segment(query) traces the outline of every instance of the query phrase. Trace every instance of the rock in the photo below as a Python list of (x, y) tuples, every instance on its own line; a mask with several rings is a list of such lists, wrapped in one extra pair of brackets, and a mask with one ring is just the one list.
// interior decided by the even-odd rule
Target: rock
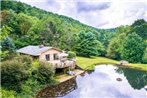
[(122, 81), (122, 79), (120, 78), (115, 79), (118, 81)]
[(147, 86), (146, 86), (144, 88), (147, 92)]
[(121, 61), (120, 60), (119, 65), (126, 65), (130, 63), (127, 61)]
[(74, 75), (77, 74), (73, 71), (68, 71), (67, 73), (70, 75)]

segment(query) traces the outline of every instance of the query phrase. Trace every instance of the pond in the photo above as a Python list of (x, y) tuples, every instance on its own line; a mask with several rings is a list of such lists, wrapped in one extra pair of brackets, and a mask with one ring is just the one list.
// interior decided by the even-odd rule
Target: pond
[(48, 97), (52, 94), (48, 93), (47, 95), (47, 91), (52, 90), (49, 92), (53, 92), (54, 96), (62, 96), (62, 98), (101, 98), (105, 97), (117, 98), (146, 98), (147, 96), (146, 94), (147, 92), (145, 88), (146, 85), (147, 87), (147, 73), (145, 72), (140, 71), (126, 68), (119, 68), (115, 66), (109, 65), (97, 65), (99, 66), (95, 66), (95, 70), (92, 72), (86, 72), (86, 73), (82, 75), (72, 79), (72, 81), (68, 81), (59, 85), (54, 87), (46, 88), (47, 89), (43, 91), (41, 95), (45, 95), (48, 96), (43, 98), (46, 98)]

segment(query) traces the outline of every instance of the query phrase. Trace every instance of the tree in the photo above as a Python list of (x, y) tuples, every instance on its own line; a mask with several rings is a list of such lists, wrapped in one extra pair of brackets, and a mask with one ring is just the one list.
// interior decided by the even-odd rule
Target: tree
[(137, 20), (132, 24), (132, 32), (136, 32), (138, 35), (144, 39), (147, 39), (147, 22), (145, 20), (141, 19)]
[(30, 28), (37, 23), (38, 23), (38, 19), (35, 17), (29, 16), (23, 13), (19, 13), (17, 16), (18, 27), (20, 30), (21, 31), (21, 35), (26, 35)]
[(32, 74), (40, 83), (44, 84), (48, 84), (53, 83), (54, 80), (53, 77), (55, 73), (55, 71), (53, 67), (47, 62), (46, 61), (42, 61), (41, 63), (40, 61), (40, 66), (32, 72)]
[(76, 47), (75, 47), (77, 54), (77, 55), (89, 57), (92, 56), (96, 56), (98, 53), (98, 42), (99, 44), (98, 40), (96, 40), (95, 34), (94, 34), (91, 32), (89, 32), (81, 31), (78, 35), (76, 43)]
[(121, 59), (120, 54), (121, 56), (121, 50), (124, 39), (126, 36), (126, 35), (127, 34), (123, 33), (121, 34), (120, 34), (112, 39), (109, 44), (107, 51), (107, 56), (110, 58), (117, 59), (117, 60)]
[(41, 20), (29, 30), (28, 34), (30, 38), (31, 42), (35, 43), (36, 44), (41, 44), (54, 46), (58, 43), (60, 42), (60, 37), (59, 39), (60, 35), (58, 34), (60, 34), (57, 27), (58, 21), (58, 19), (55, 20), (54, 18), (50, 17), (46, 17)]
[(2, 28), (7, 26), (7, 27), (11, 28), (10, 32), (11, 30), (10, 35), (11, 33), (15, 34), (16, 32), (19, 33), (19, 30), (17, 24), (17, 19), (16, 21), (17, 16), (15, 12), (14, 14), (14, 11), (10, 10), (2, 10), (1, 13), (1, 24)]
[(134, 32), (134, 33), (127, 34), (129, 35), (124, 39), (121, 50), (121, 59), (128, 60), (129, 62), (138, 63), (136, 62), (141, 62), (142, 60), (142, 59), (144, 52), (145, 48), (145, 44), (141, 37)]
[(28, 78), (28, 74), (24, 67), (22, 62), (20, 62), (13, 60), (8, 60), (3, 62), (2, 61), (0, 72), (1, 70), (1, 76), (2, 74), (1, 80), (2, 86), (10, 90), (14, 90), (19, 92), (21, 89), (21, 83)]
[(5, 39), (1, 42), (2, 50), (3, 51), (9, 51), (14, 52), (15, 50), (15, 46), (13, 42), (9, 37), (5, 37)]

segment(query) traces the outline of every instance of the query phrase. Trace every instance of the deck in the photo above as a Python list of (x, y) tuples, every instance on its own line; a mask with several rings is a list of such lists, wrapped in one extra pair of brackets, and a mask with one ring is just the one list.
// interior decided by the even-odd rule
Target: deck
[(59, 60), (57, 61), (48, 62), (50, 63), (56, 68), (60, 68), (73, 67), (74, 68), (76, 64), (75, 62), (70, 60), (65, 60), (67, 61), (62, 62)]
[(72, 78), (77, 76), (83, 73), (84, 73), (84, 71), (79, 69), (75, 69), (75, 71), (74, 69), (75, 75), (70, 75), (64, 74), (57, 76), (56, 75), (56, 80), (60, 82), (60, 83), (71, 79)]

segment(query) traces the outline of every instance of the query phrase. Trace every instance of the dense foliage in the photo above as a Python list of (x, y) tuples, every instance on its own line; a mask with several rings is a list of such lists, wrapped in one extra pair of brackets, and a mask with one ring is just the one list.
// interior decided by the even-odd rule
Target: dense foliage
[[(20, 55), (13, 57), (13, 59), (4, 61), (2, 62), (0, 68), (1, 66), (1, 76), (2, 74), (1, 81), (2, 91), (4, 98), (6, 98), (6, 96), (14, 96), (18, 98), (30, 98), (30, 97), (35, 95), (34, 91), (35, 92), (38, 91), (38, 90), (46, 85), (50, 85), (56, 83), (56, 82), (53, 78), (55, 70), (48, 64), (44, 62), (45, 63), (39, 63), (38, 62), (39, 66), (33, 66), (33, 61), (31, 57), (29, 56), (23, 55)], [(10, 92), (9, 94), (7, 93)]]
[(144, 53), (145, 47), (145, 45), (141, 37), (135, 33), (131, 33), (133, 34), (128, 34), (128, 35), (124, 40), (122, 44), (121, 57), (122, 59), (129, 60), (127, 61), (138, 63), (136, 62), (141, 62), (141, 59), (139, 58), (142, 58)]
[[(32, 61), (32, 59), (30, 57), (26, 56), (20, 58), (20, 56), (17, 57), (11, 60), (9, 60), (2, 62), (1, 67), (1, 76), (2, 74), (1, 80), (2, 86), (10, 90), (14, 90), (19, 91), (21, 90), (21, 86), (22, 82), (26, 80), (29, 76), (29, 72), (27, 70), (29, 65)], [(25, 59), (25, 58), (29, 59), (25, 61), (26, 60), (22, 60)]]
[(32, 75), (42, 84), (51, 84), (53, 80), (53, 75), (54, 77), (55, 72), (54, 68), (48, 63), (44, 61), (42, 61), (41, 63), (40, 61), (40, 66), (38, 66), (38, 68), (34, 70), (33, 69)]
[[(125, 26), (125, 27), (123, 26), (118, 28), (118, 31), (115, 35), (115, 37), (113, 37), (109, 44), (109, 46), (107, 52), (107, 56), (114, 59), (121, 60), (126, 60), (133, 63), (137, 63), (141, 62), (142, 63), (146, 63), (146, 58), (147, 50), (146, 52), (147, 44), (146, 45), (147, 38), (144, 36), (141, 35), (146, 35), (147, 33), (146, 29), (144, 28), (147, 28), (147, 22), (145, 22), (145, 21), (141, 19), (141, 20), (136, 21), (130, 26)], [(134, 31), (136, 30), (135, 28), (136, 28), (141, 31)], [(144, 27), (141, 26), (143, 25)]]
[(96, 37), (94, 33), (90, 32), (81, 31), (78, 35), (79, 36), (75, 39), (77, 39), (75, 48), (77, 53), (77, 55), (89, 57), (91, 56), (95, 56), (99, 54), (99, 50), (103, 49), (102, 48), (102, 44), (97, 40), (96, 41)]

